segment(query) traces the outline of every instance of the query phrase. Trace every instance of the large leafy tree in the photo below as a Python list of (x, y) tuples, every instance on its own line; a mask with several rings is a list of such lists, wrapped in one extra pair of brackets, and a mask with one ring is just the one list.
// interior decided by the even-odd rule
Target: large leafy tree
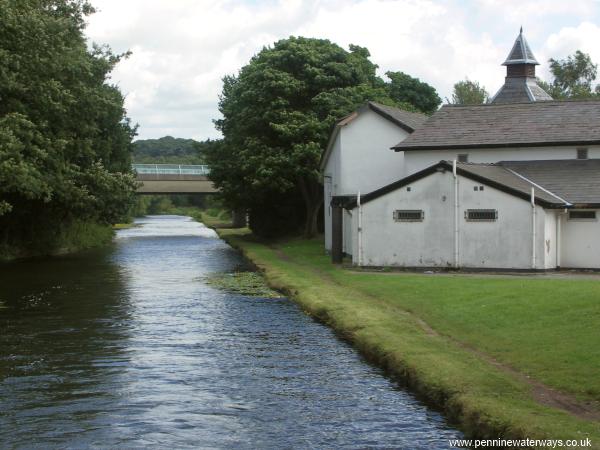
[(457, 105), (469, 105), (482, 104), (487, 102), (489, 98), (489, 95), (485, 88), (477, 82), (466, 79), (467, 80), (460, 81), (454, 84), (452, 98), (450, 103)]
[(395, 101), (401, 103), (406, 103), (410, 104), (418, 110), (426, 114), (431, 114), (437, 110), (441, 103), (441, 99), (434, 88), (428, 84), (403, 72), (387, 72), (386, 74), (390, 81), (386, 86), (390, 97)]
[(322, 189), (319, 181), (318, 162), (335, 121), (349, 113), (366, 100), (395, 104), (389, 97), (385, 83), (375, 75), (376, 66), (369, 60), (368, 50), (354, 45), (347, 51), (327, 40), (298, 37), (290, 37), (262, 50), (236, 75), (225, 77), (219, 107), (223, 117), (215, 123), (225, 138), (220, 142), (215, 142), (206, 152), (206, 159), (211, 168), (211, 177), (220, 189), (226, 202), (233, 208), (247, 208), (250, 212), (250, 224), (255, 232), (265, 235), (293, 229), (300, 220), (306, 235), (316, 233), (319, 209), (322, 204)]
[(113, 55), (108, 48), (96, 46), (89, 50), (83, 33), (86, 15), (94, 11), (84, 0), (0, 0), (0, 239), (6, 243), (31, 240), (41, 233), (53, 233), (70, 221), (85, 220), (107, 223), (117, 220), (128, 208), (133, 196), (134, 181), (129, 173), (131, 142), (135, 132), (125, 115), (122, 96), (118, 89), (107, 82), (109, 74), (123, 55)]
[(549, 62), (553, 80), (549, 83), (543, 81), (539, 81), (540, 86), (550, 94), (555, 99), (579, 99), (592, 98), (600, 96), (600, 85), (593, 86), (597, 76), (597, 64), (594, 64), (589, 55), (578, 50), (573, 55), (569, 55), (566, 59), (550, 59)]

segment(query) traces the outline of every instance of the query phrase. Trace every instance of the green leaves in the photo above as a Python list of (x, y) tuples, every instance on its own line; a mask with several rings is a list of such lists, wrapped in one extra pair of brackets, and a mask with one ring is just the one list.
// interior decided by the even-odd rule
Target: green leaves
[(487, 102), (489, 98), (489, 95), (485, 88), (477, 82), (466, 79), (455, 83), (453, 91), (451, 103), (457, 105), (469, 105), (482, 104)]
[(109, 222), (126, 212), (132, 199), (133, 187), (130, 171), (131, 141), (136, 131), (125, 116), (122, 93), (107, 82), (109, 73), (124, 55), (115, 55), (107, 47), (95, 46), (89, 52), (83, 31), (86, 15), (93, 11), (90, 5), (83, 0), (0, 0), (0, 240), (34, 240), (38, 229), (55, 229), (75, 220)]
[(600, 96), (600, 85), (592, 86), (597, 76), (597, 65), (592, 62), (591, 57), (587, 54), (577, 50), (573, 55), (569, 55), (566, 59), (561, 60), (551, 59), (549, 61), (553, 79), (552, 83), (539, 82), (540, 86), (555, 99), (579, 99), (592, 98)]
[[(387, 84), (376, 75), (377, 66), (369, 60), (370, 54), (366, 48), (351, 45), (349, 52), (328, 40), (299, 37), (290, 37), (263, 49), (237, 75), (224, 77), (219, 106), (223, 118), (214, 122), (224, 137), (223, 141), (215, 144), (206, 151), (206, 159), (211, 168), (211, 178), (221, 190), (223, 197), (231, 207), (250, 209), (252, 224), (260, 224), (275, 233), (272, 223), (281, 224), (285, 233), (297, 227), (297, 220), (306, 220), (305, 233), (310, 234), (315, 231), (318, 209), (322, 201), (322, 190), (319, 183), (318, 165), (320, 157), (326, 146), (335, 122), (369, 100), (413, 110), (433, 111), (440, 103), (439, 97), (430, 86), (404, 74), (392, 74), (392, 82)], [(303, 210), (304, 214), (289, 215), (289, 207)], [(281, 217), (282, 211), (287, 211), (285, 217)]]
[(418, 110), (426, 114), (432, 114), (438, 108), (441, 103), (441, 99), (433, 87), (426, 83), (420, 80), (402, 72), (387, 72), (386, 75), (391, 81), (388, 86), (389, 96), (397, 102), (412, 104)]

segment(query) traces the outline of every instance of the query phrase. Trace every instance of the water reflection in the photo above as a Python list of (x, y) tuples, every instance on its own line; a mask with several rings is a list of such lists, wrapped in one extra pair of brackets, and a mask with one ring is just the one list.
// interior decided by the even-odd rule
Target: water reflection
[(353, 350), (335, 338), (330, 330), (308, 319), (291, 301), (244, 297), (221, 292), (203, 284), (202, 275), (239, 269), (245, 265), (237, 253), (215, 236), (213, 231), (180, 216), (144, 218), (139, 228), (121, 231), (113, 249), (74, 257), (25, 262), (0, 266), (0, 298), (8, 306), (0, 311), (0, 443), (10, 447), (69, 447), (274, 448), (449, 448), (447, 439), (458, 435), (445, 421), (361, 360)]

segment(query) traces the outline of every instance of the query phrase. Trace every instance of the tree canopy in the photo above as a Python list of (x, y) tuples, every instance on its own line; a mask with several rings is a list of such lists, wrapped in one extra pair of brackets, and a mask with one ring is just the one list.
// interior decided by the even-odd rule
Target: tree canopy
[(206, 159), (211, 168), (211, 177), (220, 189), (226, 202), (233, 208), (247, 208), (250, 212), (250, 226), (259, 234), (273, 234), (283, 230), (289, 231), (302, 222), (306, 235), (316, 231), (318, 213), (322, 202), (322, 191), (319, 180), (318, 163), (335, 122), (355, 109), (367, 100), (378, 101), (390, 105), (399, 105), (391, 97), (387, 86), (375, 73), (377, 66), (370, 61), (368, 49), (352, 45), (348, 51), (327, 40), (298, 37), (290, 37), (260, 51), (237, 75), (225, 77), (219, 107), (223, 117), (215, 122), (224, 137), (223, 141), (214, 143), (206, 152)]
[(135, 163), (150, 163), (159, 164), (163, 163), (174, 164), (201, 164), (204, 162), (203, 153), (205, 148), (211, 144), (212, 140), (201, 141), (201, 142), (191, 139), (175, 138), (171, 136), (167, 136), (157, 139), (136, 140), (134, 143), (133, 158)]
[(127, 209), (133, 196), (134, 181), (129, 173), (131, 144), (135, 131), (125, 115), (122, 93), (107, 81), (108, 74), (124, 55), (115, 55), (107, 47), (95, 46), (89, 50), (83, 33), (86, 15), (94, 11), (84, 0), (0, 0), (0, 243), (31, 240), (43, 233), (50, 234), (69, 221), (87, 220), (105, 223), (115, 222)]
[(551, 82), (539, 81), (540, 86), (555, 99), (579, 99), (592, 98), (600, 96), (600, 85), (593, 86), (597, 76), (597, 64), (594, 64), (589, 55), (578, 50), (573, 55), (569, 55), (566, 59), (549, 59), (550, 68), (553, 78)]
[(399, 103), (407, 103), (415, 107), (417, 110), (426, 114), (431, 114), (436, 111), (442, 101), (434, 88), (428, 84), (420, 80), (402, 72), (387, 72), (386, 76), (390, 79), (390, 83), (387, 84), (387, 88), (390, 98)]
[(488, 92), (478, 82), (465, 79), (454, 84), (452, 99), (450, 103), (457, 105), (471, 105), (487, 103), (489, 96)]

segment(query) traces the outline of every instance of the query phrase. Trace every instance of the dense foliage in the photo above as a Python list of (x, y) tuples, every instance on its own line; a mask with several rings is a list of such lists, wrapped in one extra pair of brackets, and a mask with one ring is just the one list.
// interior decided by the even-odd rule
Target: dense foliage
[(539, 81), (540, 86), (555, 99), (577, 99), (596, 98), (600, 97), (600, 85), (593, 86), (597, 76), (597, 64), (594, 64), (589, 55), (578, 50), (575, 53), (562, 60), (550, 59), (549, 62), (553, 80), (549, 83), (543, 81)]
[(389, 95), (395, 102), (406, 103), (413, 105), (417, 110), (426, 114), (431, 114), (437, 110), (441, 103), (441, 99), (434, 88), (428, 84), (420, 80), (402, 72), (387, 72), (386, 75), (391, 81), (387, 86)]
[(192, 139), (175, 138), (171, 136), (166, 136), (158, 139), (154, 139), (138, 140), (134, 142), (134, 146), (133, 159), (135, 163), (150, 163), (159, 164), (163, 163), (174, 164), (203, 164), (203, 152), (206, 147), (212, 144), (211, 140), (199, 142)]
[(206, 161), (211, 167), (211, 176), (229, 207), (249, 210), (251, 229), (261, 235), (271, 235), (303, 228), (306, 235), (316, 233), (318, 215), (322, 202), (322, 189), (319, 181), (318, 164), (335, 122), (368, 100), (415, 109), (413, 105), (402, 104), (392, 99), (390, 85), (375, 75), (377, 66), (370, 61), (368, 49), (351, 45), (349, 52), (327, 40), (291, 37), (262, 50), (235, 76), (226, 76), (219, 105), (223, 118), (215, 122), (225, 139), (210, 146), (206, 152)]
[(129, 173), (131, 144), (135, 132), (125, 115), (122, 96), (118, 89), (107, 82), (108, 75), (123, 55), (114, 55), (108, 48), (95, 46), (89, 50), (83, 33), (85, 16), (94, 11), (84, 0), (0, 0), (0, 244), (11, 246), (31, 246), (43, 239), (50, 240), (71, 223), (83, 221), (109, 223), (117, 221), (128, 209), (133, 197), (134, 181)]
[(457, 105), (471, 105), (487, 103), (489, 98), (489, 95), (485, 88), (477, 82), (466, 79), (467, 80), (460, 81), (454, 84), (451, 103)]

